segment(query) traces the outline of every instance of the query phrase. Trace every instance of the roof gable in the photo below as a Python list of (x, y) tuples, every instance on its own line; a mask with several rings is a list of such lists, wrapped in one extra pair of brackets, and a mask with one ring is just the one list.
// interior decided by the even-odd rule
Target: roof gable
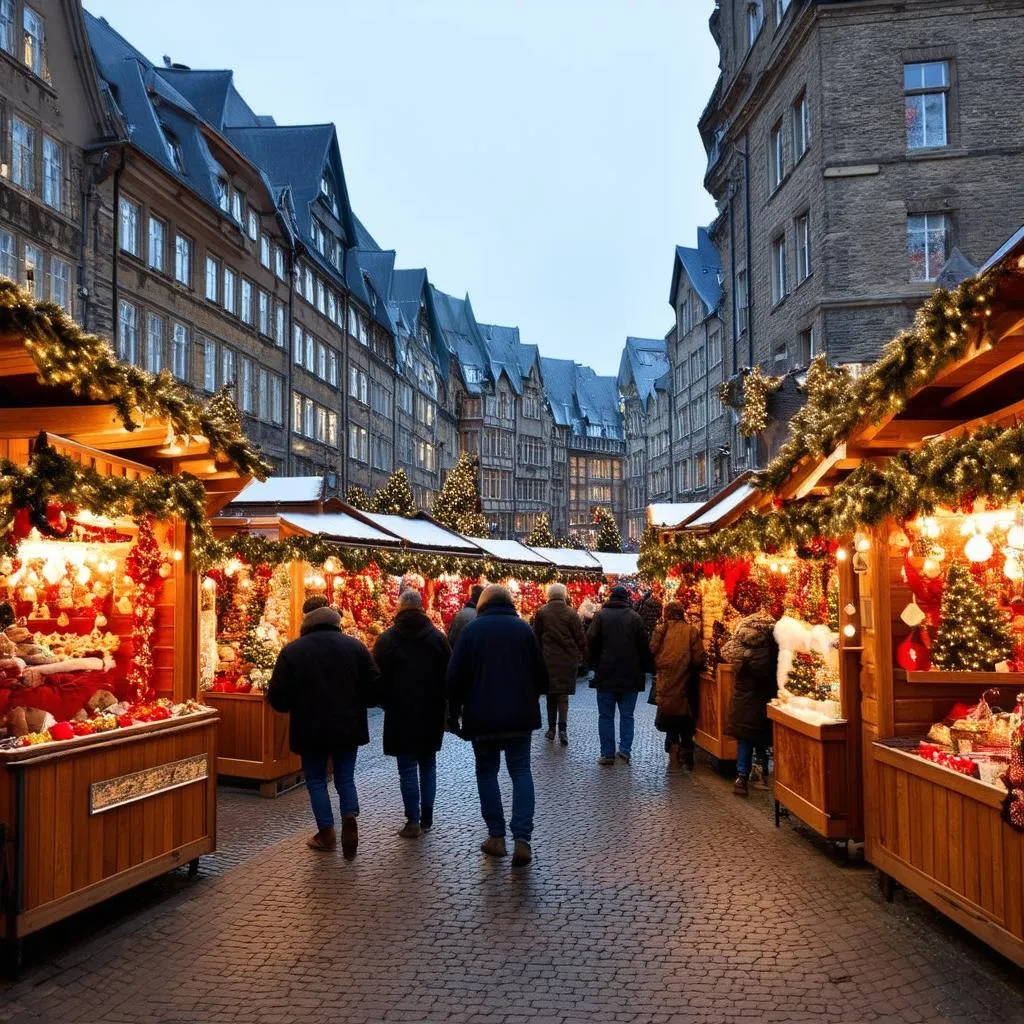
[(633, 337), (627, 337), (621, 361), (617, 380), (618, 386), (624, 390), (631, 380), (641, 402), (645, 404), (655, 390), (666, 390), (665, 382), (670, 372), (666, 341), (662, 339), (649, 339)]
[(722, 270), (720, 256), (706, 228), (698, 228), (697, 248), (676, 247), (669, 301), (672, 306), (676, 306), (682, 275), (686, 277), (705, 305), (708, 314), (713, 313), (717, 310), (722, 297), (721, 274)]

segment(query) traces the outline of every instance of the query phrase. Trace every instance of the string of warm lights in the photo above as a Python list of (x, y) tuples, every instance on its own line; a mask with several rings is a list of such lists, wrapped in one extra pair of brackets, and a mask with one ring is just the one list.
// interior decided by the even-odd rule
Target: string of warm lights
[(456, 464), (448, 474), (434, 504), (431, 514), (442, 525), (466, 536), (487, 537), (489, 532), (486, 517), (482, 514), (478, 482), (479, 463), (475, 454), (462, 451)]
[(759, 366), (755, 366), (742, 375), (742, 385), (738, 395), (734, 380), (723, 381), (718, 387), (718, 395), (723, 404), (736, 409), (740, 415), (738, 427), (740, 434), (745, 437), (753, 437), (764, 431), (768, 425), (768, 397), (781, 388), (784, 377), (765, 375)]

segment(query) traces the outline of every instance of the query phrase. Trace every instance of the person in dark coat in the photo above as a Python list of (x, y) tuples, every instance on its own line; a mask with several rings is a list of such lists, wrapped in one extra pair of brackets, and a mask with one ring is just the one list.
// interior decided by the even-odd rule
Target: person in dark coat
[(771, 616), (763, 612), (757, 612), (738, 621), (730, 640), (722, 645), (722, 656), (735, 667), (735, 680), (727, 731), (737, 739), (737, 776), (734, 786), (734, 794), (747, 796), (755, 746), (759, 752), (764, 778), (768, 771), (768, 749), (771, 743), (771, 724), (767, 714), (767, 706), (777, 693), (777, 675), (778, 647), (773, 635), (775, 623)]
[(655, 628), (650, 645), (656, 668), (655, 702), (658, 708), (655, 727), (666, 734), (665, 750), (677, 764), (694, 770), (694, 734), (700, 670), (704, 662), (704, 648), (700, 630), (686, 621), (685, 609), (680, 602), (670, 601), (665, 605), (663, 617)]
[(568, 745), (567, 724), (568, 697), (575, 694), (580, 665), (587, 659), (586, 639), (580, 616), (568, 602), (568, 594), (564, 585), (556, 583), (548, 587), (547, 602), (534, 614), (533, 625), (548, 672), (549, 686), (547, 701), (548, 740), (554, 740), (557, 725), (561, 745)]
[(484, 587), (477, 584), (472, 587), (466, 604), (453, 618), (448, 628), (448, 641), (450, 648), (454, 649), (459, 636), (467, 624), (474, 620), (477, 614), (477, 606)]
[(648, 588), (644, 593), (636, 608), (637, 613), (641, 616), (649, 642), (662, 616), (663, 608), (661, 600), (654, 594), (653, 589)]
[(357, 819), (359, 808), (354, 776), (358, 747), (369, 743), (367, 708), (377, 705), (376, 690), (379, 674), (367, 649), (360, 641), (340, 632), (340, 614), (320, 595), (305, 600), (299, 638), (284, 646), (278, 656), (266, 694), (273, 709), (289, 714), (289, 748), (300, 757), (318, 833), (306, 843), (312, 849), (327, 852), (336, 847), (333, 811), (327, 787), (328, 762), (333, 761), (333, 774), (342, 816), (342, 851), (347, 860), (355, 857), (358, 841)]
[(379, 637), (374, 648), (374, 657), (381, 674), (380, 698), (384, 710), (383, 747), (385, 755), (397, 757), (401, 791), (407, 822), (398, 835), (404, 838), (416, 838), (432, 827), (436, 790), (436, 754), (441, 749), (445, 725), (446, 673), (450, 657), (450, 648), (444, 634), (434, 626), (423, 610), (422, 598), (418, 591), (410, 588), (401, 594), (394, 624)]
[(502, 752), (512, 784), (513, 795), (510, 825), (514, 844), (513, 866), (523, 866), (532, 860), (531, 844), (536, 795), (530, 765), (531, 733), (542, 725), (537, 697), (547, 693), (549, 680), (540, 648), (531, 627), (519, 617), (508, 589), (492, 584), (482, 592), (475, 619), (465, 627), (452, 654), (448, 672), (449, 729), (473, 743), (482, 816), (488, 828), (488, 839), (480, 846), (483, 853), (500, 858), (506, 854), (506, 823), (498, 780)]
[(600, 765), (615, 764), (615, 709), (619, 710), (619, 736), (618, 757), (629, 764), (634, 731), (634, 715), (638, 694), (645, 688), (645, 675), (653, 665), (643, 621), (630, 605), (627, 590), (619, 585), (613, 587), (607, 601), (595, 617), (588, 634), (589, 660), (594, 676), (590, 684), (597, 692), (599, 715)]

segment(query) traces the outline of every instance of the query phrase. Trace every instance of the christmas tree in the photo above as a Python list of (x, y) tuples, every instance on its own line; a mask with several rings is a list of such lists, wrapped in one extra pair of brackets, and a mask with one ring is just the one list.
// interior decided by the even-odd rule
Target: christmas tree
[(607, 553), (621, 553), (622, 549), (619, 529), (610, 509), (606, 507), (598, 507), (594, 514), (594, 521), (598, 528), (597, 535), (594, 546), (594, 550)]
[(931, 659), (934, 669), (949, 671), (994, 671), (996, 664), (1010, 658), (1013, 643), (1009, 622), (993, 601), (988, 598), (968, 567), (961, 562), (954, 562), (948, 571), (942, 598), (939, 627), (934, 638), (931, 650)]
[(366, 511), (373, 511), (373, 503), (371, 498), (364, 489), (358, 486), (351, 486), (346, 494), (345, 500), (349, 505), (359, 510)]
[(580, 538), (575, 535), (568, 534), (559, 536), (556, 540), (554, 546), (560, 548), (578, 550), (586, 550), (586, 546)]
[(547, 513), (541, 513), (538, 517), (534, 526), (526, 540), (527, 545), (534, 547), (555, 547), (555, 538), (551, 530), (549, 518)]
[(820, 700), (827, 699), (830, 694), (829, 688), (821, 680), (820, 675), (824, 667), (824, 661), (821, 655), (814, 652), (794, 652), (792, 666), (786, 678), (786, 688), (793, 696), (804, 696)]
[(381, 488), (374, 495), (372, 501), (372, 511), (380, 513), (409, 516), (415, 515), (418, 511), (410, 485), (404, 469), (399, 468), (392, 474)]
[(478, 459), (473, 453), (463, 452), (455, 466), (448, 474), (432, 509), (432, 516), (444, 526), (468, 536), (488, 536), (486, 517), (482, 514), (478, 484)]

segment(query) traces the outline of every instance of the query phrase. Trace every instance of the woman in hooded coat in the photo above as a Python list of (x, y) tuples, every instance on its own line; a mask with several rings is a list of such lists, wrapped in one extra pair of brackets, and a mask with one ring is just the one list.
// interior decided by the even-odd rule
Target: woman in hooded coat
[(771, 744), (771, 724), (767, 714), (767, 706), (777, 693), (778, 646), (773, 635), (775, 620), (766, 613), (759, 611), (739, 621), (730, 640), (722, 645), (722, 656), (734, 666), (736, 673), (727, 732), (737, 738), (737, 776), (734, 786), (734, 794), (747, 796), (754, 751), (757, 746), (765, 779), (768, 771), (768, 749)]
[(685, 609), (679, 601), (669, 601), (665, 606), (663, 616), (654, 629), (650, 644), (656, 670), (655, 701), (658, 708), (655, 722), (656, 728), (666, 733), (665, 746), (671, 762), (694, 770), (694, 736), (699, 672), (704, 662), (704, 649), (700, 631), (686, 620)]

